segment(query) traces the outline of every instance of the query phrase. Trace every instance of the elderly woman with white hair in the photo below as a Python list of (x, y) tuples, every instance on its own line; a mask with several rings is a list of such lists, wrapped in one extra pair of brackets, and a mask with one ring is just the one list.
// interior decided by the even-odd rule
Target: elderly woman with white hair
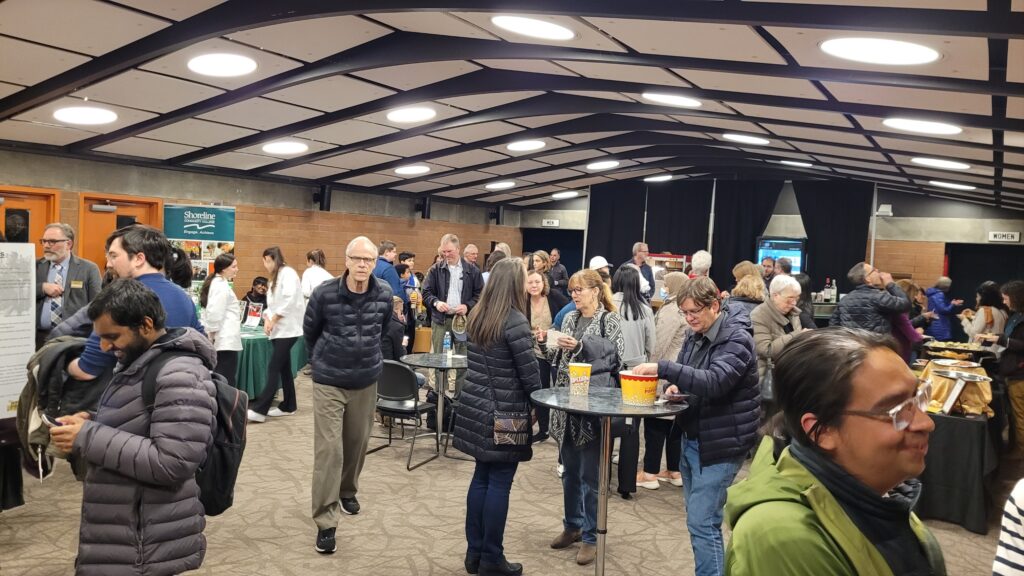
[(800, 311), (796, 305), (802, 292), (799, 282), (791, 276), (780, 275), (772, 279), (769, 288), (770, 299), (757, 306), (750, 314), (758, 363), (759, 380), (763, 383), (773, 361), (787, 344), (799, 333), (808, 329), (802, 327), (800, 320)]
[(701, 276), (708, 276), (712, 262), (712, 255), (703, 249), (694, 253), (691, 260), (691, 264), (692, 268), (690, 276), (691, 278)]

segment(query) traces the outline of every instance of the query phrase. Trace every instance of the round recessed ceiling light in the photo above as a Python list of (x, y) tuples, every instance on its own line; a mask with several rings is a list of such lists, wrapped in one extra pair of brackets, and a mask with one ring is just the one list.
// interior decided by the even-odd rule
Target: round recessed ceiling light
[(390, 111), (386, 116), (389, 121), (400, 123), (412, 123), (425, 121), (434, 118), (437, 114), (433, 108), (423, 106), (421, 107), (414, 107), (402, 108)]
[(263, 152), (276, 155), (294, 155), (304, 153), (309, 149), (308, 145), (302, 142), (294, 141), (277, 141), (266, 144), (262, 148)]
[(645, 92), (641, 95), (646, 100), (660, 104), (679, 107), (696, 108), (702, 106), (702, 102), (698, 100), (684, 96), (669, 94), (650, 92)]
[(898, 130), (925, 134), (940, 135), (955, 135), (962, 133), (962, 128), (951, 124), (939, 122), (909, 119), (905, 118), (890, 118), (883, 120), (883, 124), (888, 127)]
[(571, 190), (567, 191), (559, 192), (552, 194), (552, 198), (560, 200), (565, 199), (573, 198), (579, 196), (579, 191)]
[(485, 185), (485, 188), (489, 190), (502, 190), (512, 188), (516, 186), (516, 183), (513, 181), (500, 181), (491, 183)]
[(644, 182), (662, 182), (670, 180), (674, 177), (670, 174), (664, 174), (662, 175), (650, 176), (643, 179)]
[(425, 165), (409, 165), (405, 166), (399, 167), (394, 170), (395, 174), (404, 175), (417, 175), (424, 174), (430, 171), (430, 167)]
[(97, 125), (108, 124), (116, 121), (118, 117), (116, 113), (107, 109), (91, 106), (73, 106), (58, 109), (53, 113), (53, 117), (58, 121), (70, 124), (87, 125)]
[(539, 140), (524, 140), (510, 143), (505, 147), (510, 151), (521, 152), (538, 150), (543, 148), (546, 146), (546, 142)]
[(243, 76), (254, 72), (257, 68), (257, 62), (251, 58), (237, 54), (223, 53), (215, 53), (201, 55), (188, 60), (187, 66), (190, 70), (200, 75), (216, 77), (232, 77)]
[(600, 170), (604, 170), (613, 168), (618, 167), (620, 163), (615, 160), (605, 160), (591, 163), (586, 165), (586, 169), (595, 171)]
[(789, 160), (782, 160), (778, 163), (782, 164), (795, 167), (808, 168), (812, 167), (813, 164), (805, 162)]
[(934, 158), (920, 157), (915, 157), (910, 160), (916, 164), (935, 168), (955, 170), (967, 170), (972, 167), (968, 164), (960, 162)]
[(943, 188), (966, 191), (975, 190), (976, 188), (975, 186), (952, 183), (948, 182), (932, 180), (933, 181), (928, 181), (930, 185)]
[(529, 37), (549, 40), (566, 41), (574, 38), (575, 34), (571, 29), (548, 21), (519, 16), (496, 16), (491, 18), (491, 22), (500, 28)]
[(724, 133), (721, 138), (732, 141), (746, 144), (761, 145), (766, 145), (770, 143), (770, 140), (764, 138), (741, 134), (729, 133)]
[(937, 51), (926, 46), (904, 41), (880, 38), (839, 38), (826, 41), (821, 44), (821, 50), (832, 56), (844, 59), (863, 63), (898, 66), (915, 65), (929, 63), (939, 59), (940, 55)]

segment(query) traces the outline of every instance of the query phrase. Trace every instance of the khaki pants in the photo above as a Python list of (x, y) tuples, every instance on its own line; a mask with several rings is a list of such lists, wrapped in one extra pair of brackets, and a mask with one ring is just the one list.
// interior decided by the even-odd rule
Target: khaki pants
[(1015, 449), (1018, 454), (1024, 454), (1024, 379), (1009, 379), (1006, 381), (1007, 387), (1007, 393), (1013, 417), (1013, 423), (1015, 431), (1016, 447)]
[(319, 530), (337, 527), (340, 511), (340, 498), (351, 498), (357, 494), (359, 476), (365, 460), (367, 446), (372, 427), (377, 395), (377, 384), (358, 390), (347, 390), (313, 382), (314, 426), (314, 464), (312, 484), (312, 516)]
[[(432, 351), (439, 354), (443, 352), (444, 333), (452, 330), (452, 324), (454, 316), (446, 316), (444, 326), (436, 323), (432, 324)], [(467, 355), (467, 346), (466, 342), (456, 342), (454, 332), (452, 335), (453, 354)], [(461, 388), (465, 378), (465, 369), (455, 369), (457, 390)], [(441, 372), (437, 370), (437, 376), (435, 379), (436, 386), (438, 390), (443, 390), (448, 386), (448, 382), (440, 383), (440, 376)], [(448, 375), (453, 371), (449, 370)]]

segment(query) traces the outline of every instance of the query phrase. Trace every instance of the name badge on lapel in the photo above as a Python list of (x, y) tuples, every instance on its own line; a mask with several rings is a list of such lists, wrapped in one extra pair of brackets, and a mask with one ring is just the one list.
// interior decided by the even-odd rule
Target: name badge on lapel
[(71, 281), (70, 286), (73, 289), (79, 289), (83, 288), (84, 284), (83, 281), (79, 280), (75, 280)]

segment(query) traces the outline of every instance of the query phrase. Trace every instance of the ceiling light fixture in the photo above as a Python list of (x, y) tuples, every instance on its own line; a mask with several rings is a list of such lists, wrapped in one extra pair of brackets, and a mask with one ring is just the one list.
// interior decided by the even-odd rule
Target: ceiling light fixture
[(747, 135), (731, 133), (724, 133), (721, 138), (735, 142), (757, 145), (766, 145), (770, 143), (769, 139)]
[(197, 56), (189, 60), (187, 64), (188, 69), (200, 75), (216, 77), (235, 77), (247, 75), (255, 71), (258, 66), (256, 61), (251, 58), (237, 54), (223, 53), (214, 53)]
[(399, 123), (411, 123), (420, 122), (432, 119), (437, 115), (436, 111), (432, 108), (424, 106), (412, 107), (402, 108), (390, 111), (386, 116), (389, 121)]
[(661, 174), (663, 175), (650, 176), (643, 179), (644, 182), (662, 182), (670, 180), (674, 177), (670, 174)]
[(920, 157), (915, 157), (911, 159), (913, 163), (934, 168), (954, 170), (967, 170), (971, 168), (969, 164), (953, 161), (934, 158)]
[(309, 150), (308, 145), (302, 142), (294, 141), (278, 141), (265, 144), (262, 148), (263, 152), (276, 155), (294, 155), (303, 153)]
[(568, 191), (558, 192), (551, 195), (555, 199), (559, 200), (573, 198), (579, 196), (579, 191), (573, 190)]
[(500, 181), (491, 183), (485, 185), (485, 188), (489, 190), (502, 190), (512, 188), (516, 186), (516, 183), (513, 181)]
[(53, 117), (58, 121), (70, 124), (87, 125), (99, 125), (112, 123), (118, 119), (118, 115), (114, 112), (107, 109), (91, 106), (73, 106), (58, 109), (53, 113)]
[(975, 190), (976, 188), (975, 186), (952, 183), (948, 182), (932, 180), (933, 181), (928, 181), (930, 185), (949, 189), (966, 191)]
[(778, 163), (790, 166), (804, 168), (812, 168), (813, 164), (805, 162), (789, 160), (782, 160)]
[(546, 142), (539, 140), (523, 140), (510, 143), (505, 147), (510, 151), (521, 152), (538, 150), (547, 146)]
[(960, 134), (963, 130), (959, 127), (951, 124), (939, 122), (909, 119), (905, 118), (890, 118), (883, 120), (883, 124), (890, 128), (903, 131), (935, 135), (953, 135)]
[(823, 42), (820, 47), (822, 51), (837, 58), (871, 64), (898, 66), (918, 65), (933, 62), (940, 58), (940, 52), (923, 45), (904, 41), (880, 38), (874, 38), (854, 37), (833, 39)]
[(615, 160), (605, 160), (591, 163), (586, 165), (586, 169), (594, 171), (605, 170), (613, 168), (619, 166), (620, 162)]
[(496, 16), (491, 18), (491, 23), (502, 29), (529, 37), (547, 40), (566, 41), (574, 38), (575, 34), (571, 29), (548, 21), (519, 16)]
[(418, 175), (427, 173), (431, 170), (429, 166), (423, 165), (409, 165), (396, 168), (394, 172), (399, 175)]
[(652, 92), (643, 92), (642, 97), (646, 100), (660, 104), (679, 107), (693, 108), (702, 107), (702, 101), (679, 95), (668, 94)]

